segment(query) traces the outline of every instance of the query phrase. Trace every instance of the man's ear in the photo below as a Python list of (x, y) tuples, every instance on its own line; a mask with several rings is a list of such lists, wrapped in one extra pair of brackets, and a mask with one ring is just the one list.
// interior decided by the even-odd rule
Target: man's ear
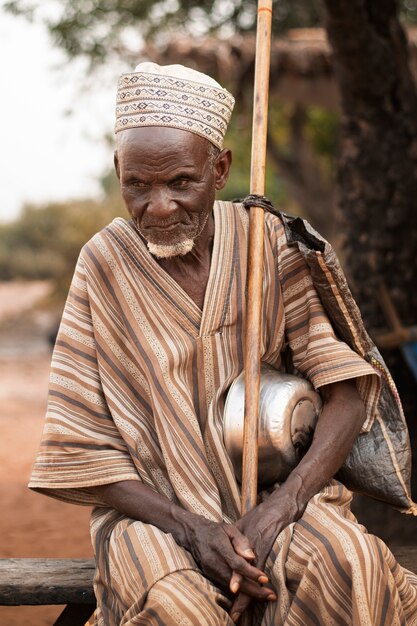
[(232, 161), (232, 154), (231, 150), (226, 148), (221, 151), (217, 157), (214, 165), (215, 171), (215, 186), (217, 190), (224, 188), (228, 179), (231, 165)]
[(119, 180), (120, 180), (120, 171), (118, 155), (117, 150), (115, 150), (114, 153), (114, 163), (116, 174)]

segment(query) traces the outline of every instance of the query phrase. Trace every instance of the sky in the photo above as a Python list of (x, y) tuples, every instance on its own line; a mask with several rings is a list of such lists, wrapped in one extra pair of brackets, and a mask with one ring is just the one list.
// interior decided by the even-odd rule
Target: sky
[(89, 89), (85, 89), (85, 71), (82, 63), (67, 63), (63, 53), (54, 47), (45, 28), (39, 23), (29, 23), (25, 19), (5, 14), (0, 0), (0, 74), (2, 81), (0, 104), (0, 138), (2, 150), (0, 174), (0, 223), (17, 218), (24, 203), (35, 204), (84, 197), (97, 197), (100, 192), (98, 177), (112, 165), (112, 149), (104, 139), (104, 134), (112, 132), (114, 121), (114, 109), (117, 75), (103, 69), (90, 79)]

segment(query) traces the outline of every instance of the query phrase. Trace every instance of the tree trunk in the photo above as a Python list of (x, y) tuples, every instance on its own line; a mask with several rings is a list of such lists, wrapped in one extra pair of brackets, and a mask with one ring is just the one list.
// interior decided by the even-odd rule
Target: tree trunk
[(409, 68), (406, 38), (397, 16), (397, 3), (393, 0), (323, 0), (326, 7), (327, 32), (334, 51), (337, 77), (341, 92), (343, 113), (340, 158), (338, 178), (339, 202), (344, 219), (346, 239), (346, 265), (365, 320), (371, 332), (384, 324), (375, 294), (378, 280), (383, 280), (397, 307), (402, 322), (407, 325), (416, 324), (417, 318), (417, 91)]
[[(417, 324), (417, 93), (409, 66), (407, 42), (398, 18), (396, 0), (324, 0), (328, 35), (334, 50), (335, 68), (342, 99), (341, 151), (338, 172), (338, 187), (339, 203), (344, 222), (346, 245), (346, 268), (357, 300), (370, 333), (388, 326), (377, 299), (377, 282), (383, 281), (396, 307), (401, 321), (405, 326)], [(410, 374), (399, 350), (384, 353), (402, 395), (414, 448), (414, 460), (417, 452), (417, 435), (415, 415), (417, 411), (416, 381)], [(413, 492), (417, 493), (415, 472)]]

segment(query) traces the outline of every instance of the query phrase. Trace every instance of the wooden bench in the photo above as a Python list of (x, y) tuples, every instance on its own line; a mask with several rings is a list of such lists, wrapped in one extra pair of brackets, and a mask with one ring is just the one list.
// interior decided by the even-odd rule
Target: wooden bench
[[(95, 600), (92, 584), (95, 564), (93, 559), (36, 559), (15, 558), (11, 559), (0, 559), (0, 605), (67, 605), (53, 626), (83, 626), (92, 614), (95, 608)], [(391, 549), (401, 565), (417, 574), (417, 546), (415, 547), (400, 547)]]
[(96, 603), (92, 584), (95, 566), (94, 559), (61, 559), (27, 558), (12, 558), (8, 559), (0, 559), (0, 605), (16, 606), (21, 605), (67, 605), (54, 624), (54, 626), (83, 626), (95, 610)]

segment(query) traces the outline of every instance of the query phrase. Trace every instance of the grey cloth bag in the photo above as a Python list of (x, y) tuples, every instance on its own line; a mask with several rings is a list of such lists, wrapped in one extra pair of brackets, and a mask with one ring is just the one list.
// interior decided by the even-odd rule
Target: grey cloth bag
[(359, 435), (356, 440), (347, 459), (336, 477), (350, 489), (387, 503), (403, 512), (417, 515), (417, 505), (412, 501), (410, 493), (411, 463), (411, 451), (408, 431), (397, 389), (380, 353), (365, 330), (358, 306), (354, 300), (336, 255), (331, 245), (325, 240), (303, 219), (286, 215), (275, 210), (284, 224), (288, 244), (297, 246), (310, 269), (313, 282), (338, 338), (346, 343), (363, 358), (372, 365), (381, 377), (381, 392), (378, 405), (378, 411), (370, 431)]

